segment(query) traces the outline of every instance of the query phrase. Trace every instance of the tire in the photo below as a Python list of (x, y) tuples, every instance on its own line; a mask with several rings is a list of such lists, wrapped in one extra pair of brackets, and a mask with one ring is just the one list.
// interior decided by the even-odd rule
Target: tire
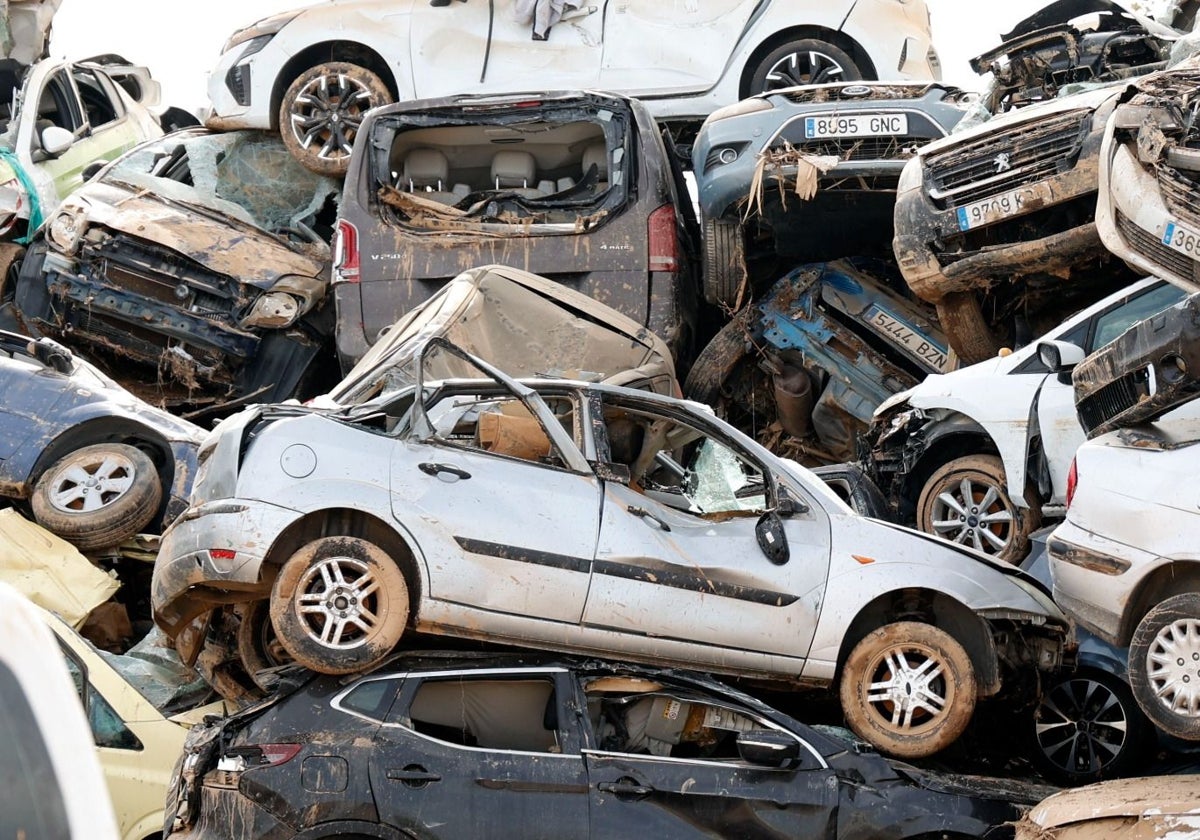
[(964, 732), (973, 714), (978, 690), (973, 664), (963, 647), (948, 633), (930, 624), (904, 621), (889, 624), (870, 633), (854, 647), (841, 670), (840, 699), (849, 728), (881, 751), (900, 758), (920, 758), (930, 756), (949, 746)]
[(702, 277), (704, 298), (708, 303), (731, 310), (736, 309), (748, 277), (743, 230), (740, 223), (709, 219), (705, 221), (703, 240), (703, 264)]
[(970, 293), (955, 293), (946, 296), (936, 304), (938, 320), (949, 342), (957, 355), (962, 366), (969, 365), (995, 357), (1001, 348), (994, 336), (991, 327), (984, 317), (977, 297)]
[(1029, 551), (1029, 535), (1040, 526), (1041, 518), (1040, 502), (1026, 495), (1027, 509), (1018, 508), (1007, 493), (1004, 467), (1000, 458), (993, 455), (971, 455), (952, 460), (934, 472), (922, 487), (917, 506), (917, 529), (956, 543), (972, 547), (1005, 562), (1018, 564)]
[(794, 86), (841, 81), (857, 81), (863, 79), (862, 71), (847, 52), (832, 44), (816, 39), (799, 39), (784, 44), (771, 51), (758, 65), (750, 78), (748, 95)]
[(688, 398), (711, 405), (716, 405), (724, 385), (749, 355), (748, 343), (751, 319), (756, 311), (752, 307), (733, 315), (698, 355), (689, 372), (684, 384), (684, 391)]
[(1126, 775), (1138, 770), (1154, 740), (1153, 728), (1137, 704), (1129, 687), (1122, 679), (1108, 672), (1089, 669), (1063, 675), (1047, 687), (1030, 723), (1034, 761), (1048, 778), (1062, 785), (1075, 786)]
[(237, 633), (238, 654), (244, 669), (257, 686), (265, 691), (269, 691), (270, 687), (259, 680), (258, 673), (267, 669), (290, 663), (292, 659), (280, 642), (270, 619), (270, 602), (266, 598), (243, 605), (240, 609), (241, 615)]
[(391, 94), (382, 79), (369, 69), (351, 63), (331, 62), (312, 67), (296, 78), (286, 90), (280, 107), (279, 126), (283, 142), (296, 159), (309, 170), (325, 176), (343, 176), (347, 170), (352, 146), (364, 114), (370, 108), (391, 102)]
[(324, 674), (342, 674), (364, 670), (381, 662), (399, 641), (407, 625), (410, 607), (408, 590), (402, 572), (381, 548), (363, 539), (351, 537), (326, 537), (309, 543), (290, 557), (282, 566), (273, 586), (270, 604), (270, 617), (280, 644), (300, 665)]
[(80, 448), (54, 462), (36, 481), (31, 502), (34, 518), (41, 525), (84, 551), (112, 547), (140, 532), (155, 517), (162, 499), (162, 488), (155, 465), (146, 453), (128, 444), (102, 443)]
[(1152, 722), (1168, 734), (1187, 740), (1200, 740), (1200, 593), (1189, 592), (1168, 598), (1154, 607), (1144, 616), (1135, 629), (1129, 651), (1129, 672), (1132, 691), (1138, 704)]

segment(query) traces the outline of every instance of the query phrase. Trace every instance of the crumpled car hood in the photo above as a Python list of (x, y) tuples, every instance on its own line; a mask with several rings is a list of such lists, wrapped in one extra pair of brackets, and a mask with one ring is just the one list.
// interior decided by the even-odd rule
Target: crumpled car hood
[(155, 242), (202, 263), (212, 270), (235, 277), (242, 283), (268, 289), (284, 274), (294, 274), (312, 277), (327, 276), (328, 248), (312, 245), (289, 247), (273, 236), (239, 222), (224, 223), (179, 205), (165, 203), (150, 195), (103, 183), (94, 183), (87, 186), (60, 207), (60, 212), (82, 209), (92, 227), (99, 224), (132, 237)]
[(1149, 33), (1165, 40), (1175, 40), (1182, 34), (1135, 11), (1127, 4), (1113, 0), (1058, 0), (1043, 7), (1033, 14), (1017, 23), (1010, 32), (1001, 35), (1002, 41), (1008, 41), (1023, 35), (1048, 27), (1060, 24), (1065, 24), (1071, 20), (1093, 12), (1103, 13), (1105, 12), (1132, 17)]
[(1029, 820), (1045, 830), (1075, 823), (1117, 817), (1162, 820), (1165, 829), (1173, 818), (1188, 817), (1187, 822), (1179, 822), (1174, 826), (1180, 833), (1174, 834), (1165, 831), (1161, 836), (1191, 837), (1200, 826), (1200, 775), (1116, 779), (1061, 792), (1035, 806), (1028, 815)]

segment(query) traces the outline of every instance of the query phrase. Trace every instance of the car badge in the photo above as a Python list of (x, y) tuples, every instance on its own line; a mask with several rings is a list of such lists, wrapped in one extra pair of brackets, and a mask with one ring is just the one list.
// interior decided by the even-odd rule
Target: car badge
[(847, 86), (842, 89), (841, 93), (843, 97), (852, 98), (856, 98), (868, 96), (872, 93), (872, 89), (866, 85), (857, 84)]
[(1012, 168), (1009, 154), (1003, 152), (998, 154), (997, 154), (993, 160), (997, 174), (1002, 173)]

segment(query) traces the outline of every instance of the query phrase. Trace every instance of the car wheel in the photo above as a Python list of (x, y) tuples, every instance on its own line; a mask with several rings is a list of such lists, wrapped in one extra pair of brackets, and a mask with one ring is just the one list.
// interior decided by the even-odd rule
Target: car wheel
[(280, 132), (284, 144), (303, 166), (321, 175), (342, 176), (347, 170), (352, 146), (366, 110), (390, 102), (391, 95), (385, 83), (372, 71), (352, 63), (332, 62), (310, 68), (291, 83), (283, 97), (279, 117)]
[(101, 443), (80, 448), (54, 462), (36, 481), (31, 501), (34, 518), (39, 524), (85, 551), (116, 546), (141, 531), (155, 516), (162, 498), (162, 489), (158, 473), (152, 460), (145, 452), (127, 444)]
[(259, 672), (292, 662), (292, 658), (280, 642), (270, 619), (270, 608), (268, 599), (262, 599), (242, 606), (240, 610), (241, 616), (237, 633), (237, 649), (243, 668), (259, 688), (269, 692), (269, 687), (260, 682), (257, 676)]
[(1001, 347), (994, 337), (992, 330), (985, 319), (977, 297), (970, 293), (955, 293), (946, 296), (936, 304), (938, 319), (941, 326), (962, 365), (969, 365), (995, 357)]
[(740, 292), (747, 278), (744, 237), (740, 223), (718, 220), (706, 220), (704, 227), (703, 246), (704, 261), (702, 273), (703, 293), (706, 301), (714, 305), (730, 309), (736, 308)]
[(689, 398), (715, 407), (726, 384), (749, 357), (748, 349), (750, 321), (756, 312), (752, 307), (735, 314), (720, 329), (698, 355), (689, 372), (684, 384), (684, 392)]
[(883, 752), (902, 758), (924, 758), (946, 748), (963, 733), (973, 714), (978, 690), (974, 668), (964, 648), (947, 632), (925, 623), (904, 621), (889, 624), (870, 633), (853, 648), (842, 669), (839, 697), (850, 729)]
[(916, 524), (919, 530), (971, 547), (1009, 563), (1018, 563), (1028, 552), (1030, 534), (1039, 526), (1041, 519), (1040, 504), (1027, 498), (1028, 509), (1019, 509), (1008, 495), (1003, 464), (999, 457), (992, 455), (972, 455), (953, 460), (936, 470), (925, 483), (918, 500)]
[(751, 77), (749, 95), (772, 90), (810, 84), (856, 81), (863, 78), (863, 74), (848, 53), (827, 42), (815, 39), (801, 39), (783, 44), (770, 52), (759, 64)]
[(275, 581), (270, 602), (270, 617), (281, 646), (300, 664), (320, 673), (341, 674), (366, 669), (381, 662), (399, 641), (407, 624), (410, 608), (408, 591), (402, 572), (381, 548), (363, 539), (342, 536), (321, 538), (303, 547), (284, 562)]
[(1187, 740), (1200, 740), (1200, 593), (1185, 593), (1168, 598), (1157, 605), (1144, 616), (1135, 629), (1129, 651), (1130, 681), (1134, 696), (1141, 708), (1154, 724), (1169, 734)]
[(1118, 677), (1107, 672), (1087, 670), (1065, 675), (1046, 688), (1031, 725), (1034, 742), (1033, 757), (1046, 776), (1060, 784), (1074, 786), (1123, 775), (1137, 768), (1153, 741), (1154, 733), (1147, 718), (1138, 707), (1128, 686)]

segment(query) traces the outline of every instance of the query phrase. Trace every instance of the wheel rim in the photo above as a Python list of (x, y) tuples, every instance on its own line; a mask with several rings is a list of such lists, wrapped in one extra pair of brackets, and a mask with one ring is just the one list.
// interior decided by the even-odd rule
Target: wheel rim
[(1165, 626), (1157, 633), (1147, 652), (1147, 676), (1152, 692), (1162, 706), (1173, 714), (1194, 718), (1200, 716), (1200, 619), (1181, 619)]
[(936, 495), (931, 512), (931, 526), (935, 534), (956, 543), (968, 545), (989, 554), (1001, 554), (1011, 545), (1015, 523), (1015, 513), (1009, 506), (999, 489), (995, 485), (965, 477), (959, 481), (948, 485)]
[(1035, 729), (1040, 751), (1053, 765), (1069, 773), (1097, 773), (1107, 766), (1119, 755), (1127, 740), (1129, 725), (1125, 709), (1116, 694), (1103, 684), (1091, 679), (1080, 678), (1068, 680), (1054, 687), (1041, 702)]
[(266, 667), (275, 667), (293, 662), (293, 660), (279, 640), (276, 632), (264, 609), (254, 616), (253, 642)]
[(114, 503), (128, 492), (134, 483), (136, 470), (132, 461), (123, 455), (111, 453), (72, 465), (54, 477), (48, 496), (53, 507), (65, 513), (86, 513), (95, 511)]
[(920, 645), (907, 645), (889, 648), (878, 657), (870, 670), (870, 681), (867, 686), (866, 701), (869, 709), (884, 727), (898, 734), (912, 734), (941, 720), (951, 701), (952, 690), (945, 676), (945, 666), (937, 652), (928, 647)]
[(359, 647), (367, 642), (375, 635), (383, 621), (379, 602), (380, 584), (377, 576), (368, 564), (356, 558), (339, 556), (322, 559), (305, 572), (297, 587), (296, 610), (308, 638), (326, 648), (344, 650)]
[(371, 106), (371, 93), (365, 84), (345, 73), (322, 75), (306, 84), (294, 99), (289, 116), (293, 135), (302, 148), (307, 149), (317, 145), (316, 156), (323, 160), (342, 160), (349, 156), (353, 141), (361, 125), (363, 115)]
[(845, 68), (835, 59), (823, 52), (811, 50), (803, 50), (790, 53), (777, 61), (767, 71), (764, 83), (764, 90), (772, 90), (803, 85), (840, 81), (845, 73)]

